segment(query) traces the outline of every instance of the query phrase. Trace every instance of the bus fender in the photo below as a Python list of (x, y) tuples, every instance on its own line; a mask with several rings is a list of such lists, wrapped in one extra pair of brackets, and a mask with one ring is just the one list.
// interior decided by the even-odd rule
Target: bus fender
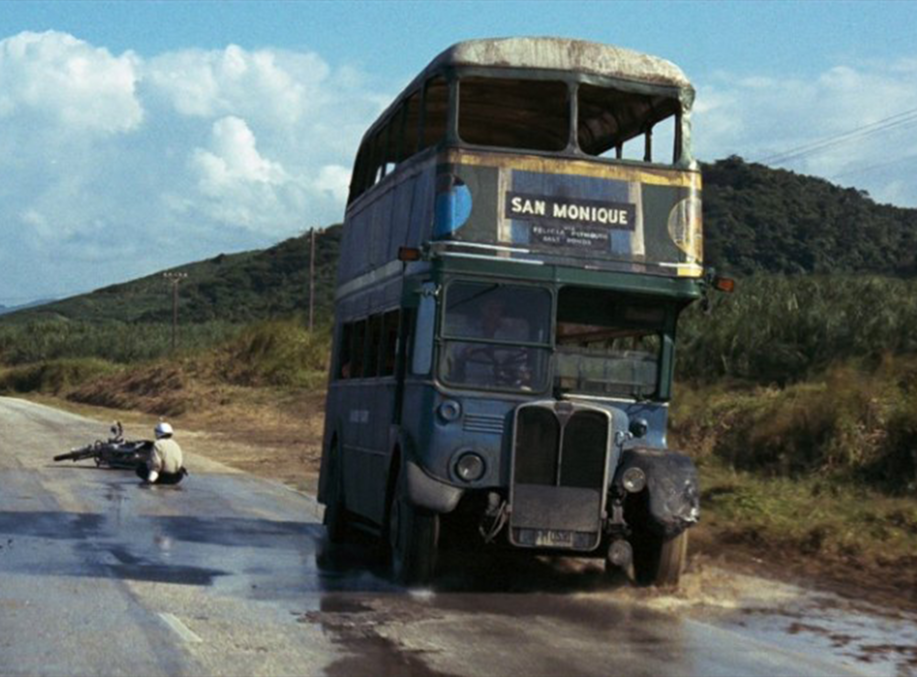
[(408, 497), (412, 504), (441, 514), (449, 513), (454, 510), (465, 490), (445, 483), (430, 476), (415, 463), (409, 460), (406, 461)]
[(639, 467), (646, 475), (646, 485), (643, 491), (629, 495), (625, 507), (625, 519), (633, 526), (645, 526), (638, 523), (647, 522), (646, 526), (668, 538), (676, 536), (699, 521), (700, 501), (697, 469), (689, 457), (683, 454), (662, 449), (625, 449), (615, 475), (615, 483), (621, 486), (623, 474), (630, 468)]

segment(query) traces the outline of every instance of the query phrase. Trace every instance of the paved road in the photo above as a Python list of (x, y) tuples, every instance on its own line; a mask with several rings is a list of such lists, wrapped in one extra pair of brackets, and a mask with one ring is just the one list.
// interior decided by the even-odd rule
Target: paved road
[(598, 573), (568, 571), (551, 563), (480, 562), (472, 573), (454, 563), (437, 591), (406, 591), (387, 582), (368, 542), (328, 551), (313, 498), (189, 454), (190, 478), (178, 488), (143, 488), (130, 473), (97, 469), (86, 464), (51, 464), (52, 455), (100, 434), (97, 422), (19, 400), (0, 398), (0, 674), (161, 674), (494, 675), (704, 675), (845, 674), (853, 671), (821, 651), (817, 659), (799, 645), (788, 647), (678, 615), (663, 613), (600, 583)]

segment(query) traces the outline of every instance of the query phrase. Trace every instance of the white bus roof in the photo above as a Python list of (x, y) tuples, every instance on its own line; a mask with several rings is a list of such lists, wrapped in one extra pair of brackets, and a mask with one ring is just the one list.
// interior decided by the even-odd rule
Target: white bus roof
[(624, 48), (580, 40), (551, 37), (519, 37), (515, 38), (481, 39), (461, 42), (450, 47), (437, 56), (417, 79), (422, 79), (429, 73), (445, 66), (472, 66), (561, 70), (691, 89), (689, 80), (678, 66), (664, 59)]

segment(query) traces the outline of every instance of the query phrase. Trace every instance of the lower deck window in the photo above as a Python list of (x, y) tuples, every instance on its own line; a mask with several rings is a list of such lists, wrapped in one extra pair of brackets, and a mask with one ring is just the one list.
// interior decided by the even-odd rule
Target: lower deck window
[(557, 391), (609, 396), (646, 397), (658, 392), (659, 370), (667, 308), (660, 303), (626, 296), (611, 291), (567, 286), (559, 294), (557, 317), (557, 340), (554, 375), (554, 386)]
[(544, 288), (478, 282), (454, 282), (447, 287), (443, 325), (443, 341), (440, 362), (440, 378), (451, 385), (487, 389), (523, 391), (543, 391), (547, 385), (552, 295)]

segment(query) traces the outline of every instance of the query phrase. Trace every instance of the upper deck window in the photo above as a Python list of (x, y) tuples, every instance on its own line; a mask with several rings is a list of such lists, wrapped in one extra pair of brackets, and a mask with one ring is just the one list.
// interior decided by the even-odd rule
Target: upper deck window
[(578, 145), (583, 152), (594, 156), (610, 155), (617, 158), (662, 162), (677, 161), (679, 157), (680, 136), (677, 131), (680, 106), (678, 98), (622, 91), (583, 83), (578, 87), (578, 122), (577, 127)]
[(564, 82), (553, 81), (471, 77), (465, 77), (459, 81), (459, 104), (458, 127), (459, 137), (466, 143), (485, 146), (544, 151), (560, 151), (567, 148), (570, 128), (568, 86)]
[(448, 113), (448, 85), (445, 79), (441, 77), (436, 77), (427, 82), (425, 89), (421, 150), (437, 144), (445, 137)]

